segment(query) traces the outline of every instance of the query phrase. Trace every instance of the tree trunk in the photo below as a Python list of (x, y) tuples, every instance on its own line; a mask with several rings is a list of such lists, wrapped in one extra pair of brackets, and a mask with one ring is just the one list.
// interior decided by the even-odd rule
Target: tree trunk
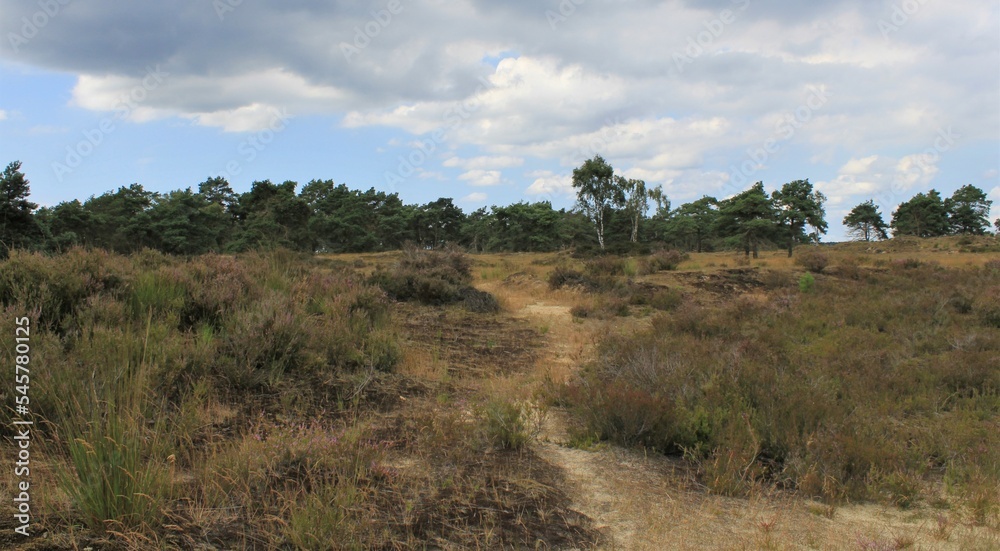
[(793, 250), (796, 233), (796, 227), (794, 224), (790, 224), (790, 232), (788, 246), (788, 256), (790, 259), (793, 255)]
[(597, 229), (599, 245), (602, 251), (605, 249), (604, 237), (603, 232), (604, 229), (603, 224), (603, 217), (599, 217), (597, 225)]

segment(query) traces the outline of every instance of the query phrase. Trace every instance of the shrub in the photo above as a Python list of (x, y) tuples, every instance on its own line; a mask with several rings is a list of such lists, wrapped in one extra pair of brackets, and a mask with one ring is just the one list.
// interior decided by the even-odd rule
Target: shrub
[(648, 304), (657, 310), (668, 311), (672, 311), (681, 305), (683, 301), (683, 295), (677, 290), (669, 288), (656, 290), (649, 299)]
[[(992, 426), (1000, 377), (995, 368), (1000, 340), (992, 315), (1000, 319), (996, 286), (983, 284), (981, 271), (930, 266), (901, 272), (874, 272), (860, 281), (824, 280), (824, 293), (804, 293), (782, 306), (766, 295), (714, 304), (685, 303), (668, 315), (654, 316), (648, 330), (602, 337), (594, 358), (566, 387), (561, 398), (573, 414), (579, 434), (685, 455), (698, 463), (702, 482), (719, 493), (741, 495), (764, 483), (788, 484), (807, 495), (832, 500), (877, 500), (908, 507), (928, 497), (924, 492), (935, 487), (925, 477), (944, 471), (949, 492), (989, 519), (995, 509), (968, 488), (996, 488), (1000, 443)], [(987, 327), (969, 327), (969, 319), (943, 310), (941, 297), (960, 290)], [(805, 273), (802, 282), (816, 281), (812, 273)]]
[(585, 285), (587, 281), (582, 272), (577, 271), (564, 266), (558, 266), (549, 273), (548, 279), (549, 287), (554, 290), (564, 286)]
[(813, 275), (809, 273), (801, 275), (798, 281), (800, 291), (804, 293), (808, 293), (812, 291), (815, 285), (815, 279)]
[(687, 254), (676, 250), (661, 250), (642, 260), (639, 271), (642, 274), (652, 274), (661, 271), (671, 271), (676, 270), (680, 263), (690, 258)]
[(796, 255), (795, 264), (801, 266), (811, 273), (822, 273), (829, 263), (829, 258), (827, 254), (817, 251), (808, 250), (801, 251)]
[(587, 318), (593, 316), (594, 312), (591, 306), (581, 304), (572, 307), (570, 311), (571, 316), (577, 318)]
[(764, 289), (771, 291), (788, 287), (793, 283), (793, 278), (788, 272), (779, 270), (768, 269), (761, 272), (761, 283)]
[(461, 291), (463, 306), (468, 310), (475, 313), (498, 313), (501, 309), (500, 304), (492, 294), (471, 287), (467, 287)]
[(410, 246), (404, 250), (400, 259), (388, 270), (379, 269), (371, 276), (370, 281), (382, 287), (392, 298), (402, 301), (415, 300), (427, 304), (446, 304), (461, 300), (461, 291), (472, 281), (471, 264), (463, 253), (455, 249), (435, 250), (425, 250)]
[(499, 449), (514, 450), (524, 447), (530, 439), (526, 420), (527, 416), (526, 405), (494, 398), (489, 401), (484, 408), (482, 413), (485, 423), (486, 438)]
[(585, 264), (585, 271), (588, 275), (595, 276), (620, 276), (626, 274), (626, 260), (622, 258), (610, 256), (602, 256), (588, 260)]
[(401, 259), (389, 270), (378, 270), (369, 278), (369, 282), (380, 286), (392, 298), (402, 301), (414, 300), (431, 305), (440, 305), (462, 302), (472, 312), (494, 313), (500, 310), (499, 304), (494, 297), (485, 292), (476, 290), (470, 285), (472, 280), (471, 263), (465, 254), (456, 249), (428, 250), (409, 247), (404, 251)]

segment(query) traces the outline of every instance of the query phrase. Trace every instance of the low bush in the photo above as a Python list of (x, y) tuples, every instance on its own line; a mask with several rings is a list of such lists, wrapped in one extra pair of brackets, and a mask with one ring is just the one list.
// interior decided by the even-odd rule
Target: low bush
[(582, 272), (571, 269), (565, 266), (556, 266), (550, 273), (548, 277), (549, 288), (554, 290), (566, 286), (585, 285), (587, 280)]
[[(595, 356), (564, 389), (561, 399), (571, 410), (579, 434), (686, 456), (698, 465), (702, 482), (717, 492), (732, 495), (748, 494), (761, 484), (791, 485), (805, 494), (829, 500), (876, 500), (904, 507), (934, 497), (932, 479), (946, 476), (954, 499), (974, 510), (994, 511), (970, 485), (995, 488), (1000, 481), (1000, 436), (993, 430), (1000, 376), (995, 363), (1000, 350), (1000, 313), (996, 276), (978, 270), (922, 265), (904, 271), (872, 272), (861, 280), (824, 279), (823, 292), (794, 295), (794, 309), (787, 294), (753, 295), (715, 305), (681, 304), (669, 314), (654, 317), (648, 331), (603, 337)], [(970, 315), (957, 315), (940, 299), (960, 290), (972, 309)], [(969, 325), (975, 315), (981, 323)]]
[(601, 256), (589, 260), (585, 262), (585, 272), (591, 276), (619, 276), (626, 275), (627, 265), (626, 259), (612, 256)]
[(662, 250), (656, 252), (640, 261), (639, 273), (643, 275), (655, 273), (661, 271), (671, 271), (676, 270), (680, 263), (688, 259), (689, 255), (676, 250)]
[(477, 290), (471, 286), (472, 279), (471, 262), (465, 254), (457, 249), (427, 250), (410, 246), (404, 250), (401, 258), (388, 270), (380, 269), (375, 271), (369, 279), (370, 283), (380, 286), (391, 298), (401, 301), (413, 300), (430, 305), (442, 305), (462, 302), (469, 311), (480, 313), (494, 313), (500, 311), (500, 305), (493, 296), (486, 292)]
[(516, 450), (525, 446), (530, 439), (527, 423), (528, 413), (524, 404), (494, 398), (487, 402), (481, 414), (484, 420), (484, 426), (487, 440), (499, 449), (510, 450)]
[(801, 266), (811, 273), (822, 273), (829, 264), (829, 256), (825, 253), (813, 250), (801, 250), (796, 253), (794, 261), (796, 265)]
[(804, 293), (809, 293), (814, 289), (815, 283), (815, 279), (813, 275), (809, 273), (801, 275), (798, 281), (799, 286), (799, 290)]

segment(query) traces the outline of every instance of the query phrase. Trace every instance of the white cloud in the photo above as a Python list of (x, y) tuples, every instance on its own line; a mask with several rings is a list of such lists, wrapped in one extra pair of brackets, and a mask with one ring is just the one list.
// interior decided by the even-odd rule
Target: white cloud
[(478, 187), (483, 187), (494, 186), (500, 184), (502, 173), (497, 170), (486, 170), (474, 169), (461, 174), (458, 178), (465, 181), (470, 185)]
[(2, 109), (0, 109), (0, 121), (6, 120), (8, 117), (7, 111)]
[[(159, 63), (170, 74), (128, 112), (129, 120), (142, 121), (173, 116), (230, 131), (256, 131), (268, 123), (267, 110), (280, 107), (298, 116), (317, 114), (338, 117), (342, 127), (384, 126), (414, 135), (388, 141), (390, 148), (439, 130), (445, 167), (461, 169), (464, 180), (496, 186), (500, 170), (523, 166), (528, 159), (550, 161), (548, 175), (536, 175), (528, 193), (566, 193), (566, 176), (556, 174), (599, 152), (628, 176), (643, 178), (684, 200), (721, 189), (731, 165), (744, 163), (748, 148), (759, 148), (808, 101), (809, 88), (825, 89), (830, 99), (799, 122), (780, 152), (760, 164), (772, 170), (819, 169), (832, 198), (847, 202), (853, 195), (910, 192), (936, 183), (939, 162), (899, 152), (923, 152), (935, 144), (939, 129), (953, 127), (961, 136), (953, 148), (979, 144), (995, 145), (1000, 132), (999, 73), (982, 69), (1000, 65), (1000, 11), (982, 0), (922, 3), (900, 28), (885, 36), (878, 23), (893, 13), (889, 3), (836, 0), (797, 4), (772, 0), (753, 0), (679, 74), (673, 61), (721, 10), (720, 3), (706, 0), (631, 3), (587, 1), (553, 31), (537, 3), (517, 2), (414, 0), (349, 60), (339, 48), (371, 19), (370, 6), (354, 3), (305, 3), (292, 10), (280, 2), (244, 3), (220, 22), (209, 6), (174, 9), (164, 5), (88, 3), (60, 13), (18, 58), (19, 62), (77, 74), (74, 105), (97, 111), (111, 111), (143, 84), (145, 68)], [(0, 10), (14, 22), (38, 9), (33, 3), (0, 0)], [(731, 10), (743, 3), (722, 2)]]
[(905, 156), (898, 159), (875, 155), (867, 157), (850, 159), (840, 167), (835, 178), (829, 181), (816, 182), (815, 187), (827, 196), (831, 207), (835, 209), (850, 208), (856, 204), (872, 198), (883, 208), (883, 212), (890, 212), (901, 202), (907, 199), (914, 193), (927, 187), (939, 170), (937, 166), (938, 158), (927, 153), (920, 153)]
[(482, 170), (489, 169), (497, 169), (517, 167), (523, 165), (524, 159), (520, 157), (506, 156), (477, 156), (479, 157), (467, 158), (450, 157), (441, 164), (446, 167), (458, 167), (467, 170), (478, 169)]
[(572, 176), (569, 174), (557, 174), (546, 170), (530, 172), (528, 176), (534, 178), (533, 182), (524, 192), (530, 196), (575, 196), (575, 191), (572, 185)]
[(464, 203), (482, 203), (488, 199), (488, 195), (484, 193), (474, 192), (460, 199), (459, 202)]

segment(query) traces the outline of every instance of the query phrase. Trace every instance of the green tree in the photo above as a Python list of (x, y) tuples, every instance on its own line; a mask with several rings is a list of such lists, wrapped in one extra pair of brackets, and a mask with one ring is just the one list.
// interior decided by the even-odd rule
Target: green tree
[(777, 214), (771, 199), (765, 191), (762, 182), (758, 182), (749, 189), (735, 196), (720, 203), (718, 222), (717, 226), (721, 234), (731, 236), (738, 237), (746, 255), (758, 258), (760, 243), (768, 236), (773, 234), (777, 223)]
[(551, 203), (547, 202), (530, 203), (520, 202), (504, 207), (492, 206), (492, 222), (490, 226), (489, 250), (499, 250), (517, 252), (540, 252), (556, 250), (560, 245), (562, 214), (552, 209)]
[(951, 232), (959, 234), (969, 234), (982, 235), (990, 228), (988, 217), (992, 203), (983, 190), (971, 185), (965, 185), (954, 192), (951, 197), (945, 200), (945, 207), (947, 211)]
[(826, 198), (820, 191), (815, 191), (807, 179), (790, 182), (783, 185), (781, 189), (774, 192), (772, 197), (779, 214), (779, 218), (788, 230), (788, 257), (792, 256), (795, 242), (803, 240), (804, 230), (807, 225), (813, 228), (816, 235), (826, 233), (828, 227), (825, 217), (824, 205)]
[(313, 249), (318, 251), (341, 252), (361, 252), (375, 250), (378, 246), (378, 239), (374, 232), (374, 222), (377, 216), (374, 209), (360, 192), (349, 189), (345, 184), (337, 185), (331, 180), (313, 180), (305, 186), (299, 196), (308, 204), (312, 213), (308, 223), (309, 231), (314, 241)]
[(278, 186), (267, 180), (253, 182), (249, 191), (240, 195), (238, 203), (233, 206), (233, 211), (239, 222), (239, 229), (235, 238), (228, 247), (237, 251), (264, 248), (284, 247), (294, 250), (313, 252), (313, 239), (309, 233), (308, 224), (311, 213), (310, 207), (306, 201), (295, 194), (297, 183), (292, 181), (286, 181)]
[(900, 204), (894, 213), (890, 224), (895, 236), (908, 235), (920, 237), (932, 237), (946, 235), (949, 231), (949, 223), (947, 209), (938, 191), (932, 189), (927, 194), (919, 193), (908, 201)]
[(158, 194), (146, 191), (138, 182), (127, 187), (123, 186), (114, 192), (107, 192), (99, 196), (88, 199), (84, 204), (84, 209), (89, 212), (91, 225), (89, 245), (124, 253), (137, 251), (145, 247), (153, 247), (153, 242), (149, 210)]
[(466, 216), (460, 231), (463, 244), (475, 252), (483, 252), (489, 250), (489, 241), (494, 232), (492, 226), (495, 222), (495, 218), (487, 207), (481, 207)]
[(573, 171), (573, 186), (577, 191), (577, 204), (580, 209), (592, 222), (595, 226), (599, 245), (601, 250), (605, 250), (605, 224), (610, 210), (624, 201), (623, 190), (616, 184), (613, 168), (599, 154), (593, 158), (587, 160), (579, 167)]
[(4, 249), (0, 254), (6, 255), (6, 248), (18, 248), (35, 246), (40, 244), (43, 236), (42, 229), (32, 214), (38, 205), (29, 201), (30, 191), (29, 182), (21, 171), (21, 161), (15, 161), (8, 164), (0, 176), (0, 244)]
[(177, 190), (156, 197), (149, 211), (151, 233), (155, 248), (169, 254), (194, 255), (221, 250), (224, 236), (230, 228), (230, 218), (221, 204), (211, 201), (207, 197), (188, 188), (184, 190)]
[(887, 226), (878, 207), (873, 200), (869, 200), (854, 207), (847, 216), (843, 219), (843, 224), (849, 229), (849, 234), (858, 239), (862, 239), (865, 241), (870, 241), (874, 239), (888, 239)]
[(716, 226), (719, 213), (718, 208), (718, 202), (714, 197), (704, 196), (702, 198), (692, 202), (684, 204), (671, 213), (666, 230), (672, 241), (684, 243), (686, 248), (702, 253), (704, 241), (711, 235)]
[(231, 212), (234, 205), (236, 205), (239, 199), (238, 195), (233, 191), (228, 181), (222, 177), (210, 177), (198, 185), (198, 193), (202, 195), (208, 202), (216, 204), (220, 206), (227, 212)]
[(93, 214), (78, 199), (73, 201), (62, 202), (51, 208), (43, 208), (39, 210), (36, 216), (45, 228), (49, 241), (47, 249), (58, 251), (62, 251), (77, 245), (87, 245), (92, 243), (94, 230)]
[(631, 243), (637, 243), (638, 239), (639, 229), (640, 222), (645, 215), (649, 208), (649, 204), (650, 196), (644, 181), (639, 179), (627, 179), (621, 176), (615, 176), (616, 187), (621, 191), (623, 198), (622, 205), (631, 225), (630, 240)]
[(440, 198), (435, 201), (426, 204), (419, 207), (413, 218), (413, 226), (416, 231), (416, 239), (421, 245), (431, 247), (439, 247), (451, 243), (458, 243), (461, 238), (461, 231), (465, 216), (461, 209), (454, 204), (452, 198)]

